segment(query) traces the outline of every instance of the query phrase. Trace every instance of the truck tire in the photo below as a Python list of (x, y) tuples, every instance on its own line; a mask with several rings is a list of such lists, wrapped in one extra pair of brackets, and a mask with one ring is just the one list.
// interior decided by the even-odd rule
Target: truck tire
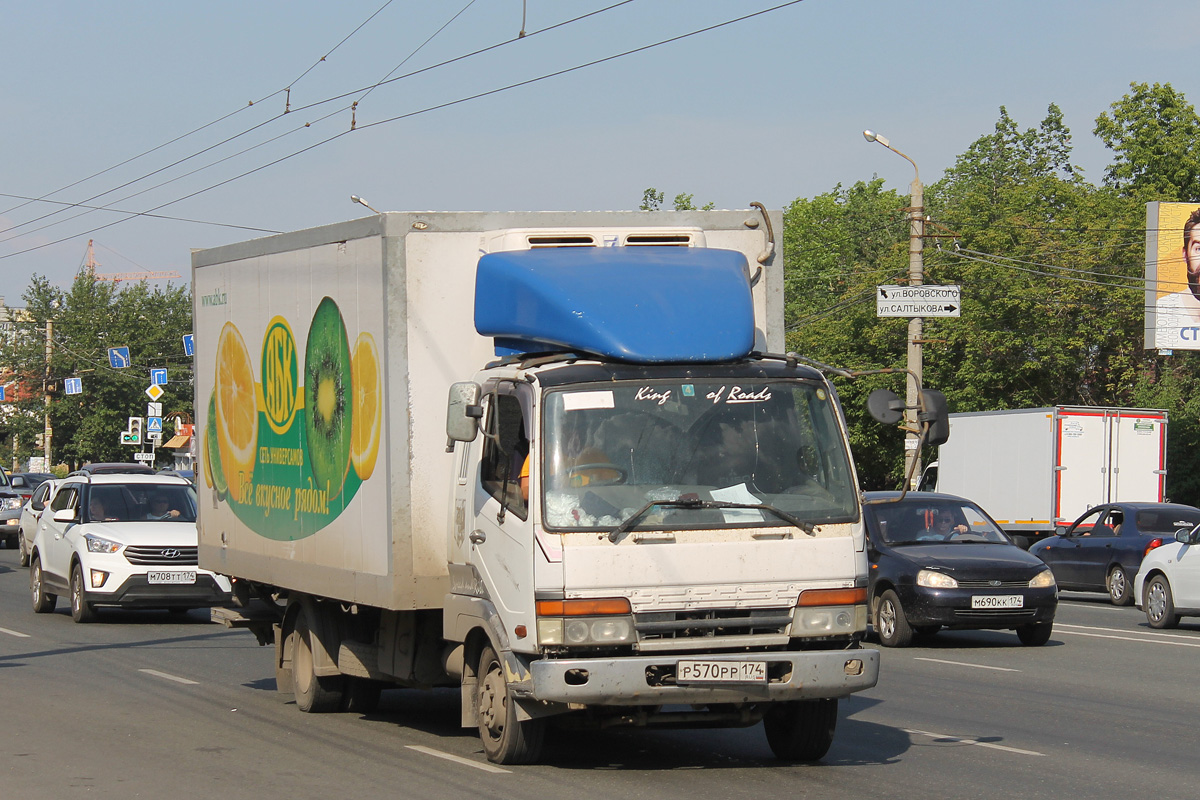
[(312, 640), (314, 636), (308, 618), (309, 608), (302, 608), (296, 619), (293, 634), (292, 675), (293, 690), (297, 706), (302, 711), (310, 713), (327, 713), (341, 710), (344, 686), (344, 675), (316, 676)]
[(540, 756), (545, 734), (545, 718), (517, 720), (518, 711), (505, 677), (503, 665), (493, 648), (489, 645), (482, 649), (476, 674), (476, 720), (485, 753), (490, 761), (500, 764), (534, 764)]
[(1106, 584), (1111, 602), (1117, 606), (1127, 606), (1133, 603), (1133, 592), (1131, 583), (1123, 568), (1119, 565), (1114, 565), (1110, 570), (1107, 577)]
[(816, 761), (828, 752), (833, 740), (837, 721), (838, 699), (825, 699), (779, 702), (771, 705), (763, 719), (764, 728), (769, 745), (776, 758), (785, 761)]
[(1145, 589), (1144, 607), (1146, 612), (1148, 623), (1154, 629), (1175, 628), (1179, 621), (1179, 615), (1175, 613), (1172, 592), (1168, 581), (1164, 575), (1159, 574), (1153, 577)]
[(90, 623), (96, 620), (96, 612), (93, 605), (84, 600), (85, 584), (81, 565), (77, 562), (72, 569), (70, 587), (70, 603), (72, 619), (77, 623)]
[(911, 644), (913, 637), (913, 631), (909, 624), (902, 606), (895, 592), (889, 589), (882, 594), (877, 605), (875, 619), (875, 628), (882, 645), (886, 647), (906, 647)]
[(383, 687), (383, 683), (371, 679), (353, 676), (346, 676), (341, 708), (345, 712), (357, 714), (370, 714), (377, 710)]
[(40, 561), (40, 556), (32, 556), (30, 571), (30, 587), (33, 610), (37, 613), (50, 613), (54, 611), (57, 599), (57, 595), (45, 591), (45, 586)]

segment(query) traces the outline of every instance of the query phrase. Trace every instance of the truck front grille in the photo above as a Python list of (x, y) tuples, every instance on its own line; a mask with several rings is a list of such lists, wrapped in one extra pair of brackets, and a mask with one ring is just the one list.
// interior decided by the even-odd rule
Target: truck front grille
[(143, 566), (175, 565), (184, 566), (194, 566), (198, 564), (198, 546), (127, 546), (124, 551), (124, 556), (131, 564)]
[(746, 636), (776, 634), (785, 634), (792, 620), (791, 609), (719, 609), (637, 613), (634, 617), (636, 630), (640, 641), (688, 638)]

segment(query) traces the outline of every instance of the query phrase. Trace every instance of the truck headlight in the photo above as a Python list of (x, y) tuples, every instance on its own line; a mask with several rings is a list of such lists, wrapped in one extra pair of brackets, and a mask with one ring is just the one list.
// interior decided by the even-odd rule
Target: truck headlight
[(946, 589), (959, 587), (956, 579), (948, 575), (934, 570), (923, 569), (918, 572), (916, 582), (918, 586), (929, 588), (937, 588)]
[(1047, 568), (1037, 574), (1028, 584), (1030, 588), (1047, 588), (1056, 586), (1056, 582), (1053, 574), (1051, 570)]
[(635, 638), (631, 607), (627, 598), (608, 598), (595, 600), (562, 600), (536, 601), (538, 645), (610, 645), (632, 643)]
[(867, 592), (865, 588), (807, 590), (801, 593), (793, 613), (791, 637), (818, 636), (853, 633), (866, 630), (867, 613), (866, 608)]
[(7, 510), (20, 508), (23, 504), (20, 497), (6, 497), (0, 500), (0, 510)]

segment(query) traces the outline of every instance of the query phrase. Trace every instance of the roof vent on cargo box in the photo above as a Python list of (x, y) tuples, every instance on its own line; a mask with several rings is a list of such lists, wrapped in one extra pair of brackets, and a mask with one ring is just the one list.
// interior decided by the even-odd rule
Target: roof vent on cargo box
[(625, 243), (627, 246), (644, 245), (669, 246), (692, 246), (692, 237), (687, 234), (630, 234), (626, 239)]
[(597, 246), (596, 239), (590, 235), (533, 235), (528, 237), (529, 248)]
[(485, 254), (479, 260), (476, 277), (475, 326), (480, 335), (492, 337), (499, 356), (551, 352), (571, 352), (636, 363), (721, 362), (745, 358), (753, 348), (755, 331), (748, 263), (741, 252), (721, 249), (664, 247), (574, 247), (504, 251)]

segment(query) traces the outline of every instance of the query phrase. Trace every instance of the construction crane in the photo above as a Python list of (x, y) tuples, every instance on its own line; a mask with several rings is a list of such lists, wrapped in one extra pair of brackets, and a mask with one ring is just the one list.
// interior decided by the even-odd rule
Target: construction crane
[(145, 271), (114, 273), (98, 273), (94, 270), (99, 266), (95, 259), (93, 240), (89, 239), (86, 252), (86, 257), (83, 267), (87, 270), (88, 274), (98, 280), (106, 280), (115, 282), (137, 280), (153, 280), (177, 278), (182, 278), (181, 274), (176, 271)]

